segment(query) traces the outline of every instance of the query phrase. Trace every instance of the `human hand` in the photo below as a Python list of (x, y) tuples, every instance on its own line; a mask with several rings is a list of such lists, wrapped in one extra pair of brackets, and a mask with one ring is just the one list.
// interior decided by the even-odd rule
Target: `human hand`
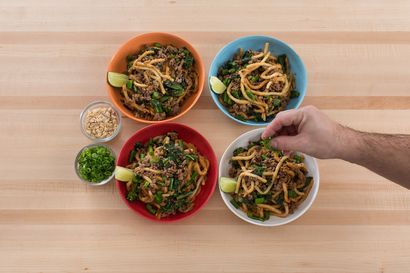
[(262, 134), (262, 138), (266, 138), (272, 136), (272, 140), (271, 145), (279, 150), (292, 151), (298, 151), (319, 158), (334, 158), (338, 156), (343, 148), (340, 140), (344, 130), (344, 127), (332, 120), (322, 112), (313, 106), (306, 106), (299, 109), (292, 109), (278, 113), (274, 120), (270, 123)]

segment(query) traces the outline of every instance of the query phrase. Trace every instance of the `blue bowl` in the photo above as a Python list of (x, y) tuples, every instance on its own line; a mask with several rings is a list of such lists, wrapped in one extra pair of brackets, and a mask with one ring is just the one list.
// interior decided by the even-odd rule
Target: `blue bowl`
[(220, 103), (218, 99), (218, 95), (213, 92), (209, 82), (210, 77), (217, 76), (218, 69), (228, 61), (232, 59), (241, 47), (245, 50), (249, 49), (258, 50), (262, 50), (267, 41), (269, 44), (269, 49), (273, 55), (287, 54), (290, 69), (295, 76), (296, 90), (300, 91), (300, 96), (297, 98), (291, 98), (287, 106), (287, 109), (295, 109), (299, 107), (302, 102), (306, 92), (307, 86), (307, 75), (305, 67), (301, 59), (291, 47), (285, 43), (272, 37), (266, 36), (246, 36), (233, 41), (225, 46), (220, 50), (212, 61), (208, 76), (208, 87), (215, 103), (223, 113), (232, 119), (242, 124), (256, 126), (267, 126), (272, 119), (265, 122), (247, 121), (240, 120), (231, 115), (225, 107), (225, 106)]

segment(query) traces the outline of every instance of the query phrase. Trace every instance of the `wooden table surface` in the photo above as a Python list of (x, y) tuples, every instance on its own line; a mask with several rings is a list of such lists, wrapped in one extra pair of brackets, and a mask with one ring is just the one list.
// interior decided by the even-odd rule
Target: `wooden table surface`
[[(410, 272), (410, 192), (358, 166), (338, 160), (319, 160), (321, 183), (319, 194), (311, 209), (300, 219), (283, 227), (263, 228), (244, 223), (226, 208), (217, 192), (199, 214), (182, 222), (167, 225), (150, 222), (132, 213), (120, 199), (113, 183), (102, 187), (90, 187), (80, 182), (74, 173), (73, 162), (77, 151), (89, 142), (80, 132), (79, 115), (85, 104), (98, 99), (108, 99), (104, 80), (107, 63), (119, 45), (131, 37), (144, 32), (163, 31), (175, 33), (190, 41), (202, 55), (207, 69), (215, 53), (225, 44), (238, 37), (255, 34), (271, 35), (287, 42), (299, 53), (306, 65), (308, 73), (308, 92), (303, 104), (313, 104), (341, 123), (363, 130), (394, 133), (410, 133), (410, 1), (235, 1), (138, 1), (134, 0), (12, 1), (0, 0), (0, 173), (0, 272), (8, 273), (19, 272), (114, 272), (333, 272)], [(218, 157), (235, 137), (252, 128), (234, 123), (217, 109), (205, 88), (203, 95), (192, 110), (177, 121), (199, 130), (211, 142)], [(122, 133), (110, 144), (117, 151), (131, 134), (144, 126), (124, 118)]]

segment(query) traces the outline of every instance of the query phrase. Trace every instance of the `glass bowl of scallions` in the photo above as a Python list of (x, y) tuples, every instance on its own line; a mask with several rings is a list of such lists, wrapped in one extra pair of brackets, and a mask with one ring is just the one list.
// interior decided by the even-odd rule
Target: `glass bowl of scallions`
[(76, 173), (80, 180), (86, 183), (94, 186), (98, 186), (106, 184), (113, 179), (114, 175), (116, 156), (113, 150), (107, 146), (102, 144), (91, 144), (82, 148), (77, 155), (75, 161), (75, 169)]

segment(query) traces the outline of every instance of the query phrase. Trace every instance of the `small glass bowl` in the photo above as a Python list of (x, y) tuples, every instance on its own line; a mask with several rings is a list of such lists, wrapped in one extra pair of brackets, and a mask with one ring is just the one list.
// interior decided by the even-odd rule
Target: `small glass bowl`
[[(82, 133), (88, 138), (94, 142), (98, 143), (107, 142), (111, 141), (112, 140), (117, 136), (121, 129), (122, 125), (122, 121), (121, 114), (111, 103), (104, 101), (96, 101), (87, 105), (81, 113), (80, 116), (80, 125)], [(103, 107), (106, 108), (111, 107), (115, 112), (117, 116), (118, 120), (118, 125), (113, 134), (107, 137), (103, 138), (96, 138), (93, 136), (88, 134), (85, 129), (85, 121), (87, 114), (87, 112), (94, 109), (99, 107)]]
[(83, 147), (78, 153), (75, 160), (74, 165), (75, 171), (79, 179), (83, 182), (93, 186), (100, 186), (106, 184), (111, 181), (114, 177), (115, 175), (115, 171), (106, 179), (100, 182), (96, 183), (85, 180), (82, 178), (79, 172), (79, 165), (78, 161), (81, 154), (84, 150), (93, 147), (103, 147), (107, 148), (114, 157), (116, 163), (116, 155), (114, 151), (109, 147), (107, 145), (96, 143), (95, 143)]

